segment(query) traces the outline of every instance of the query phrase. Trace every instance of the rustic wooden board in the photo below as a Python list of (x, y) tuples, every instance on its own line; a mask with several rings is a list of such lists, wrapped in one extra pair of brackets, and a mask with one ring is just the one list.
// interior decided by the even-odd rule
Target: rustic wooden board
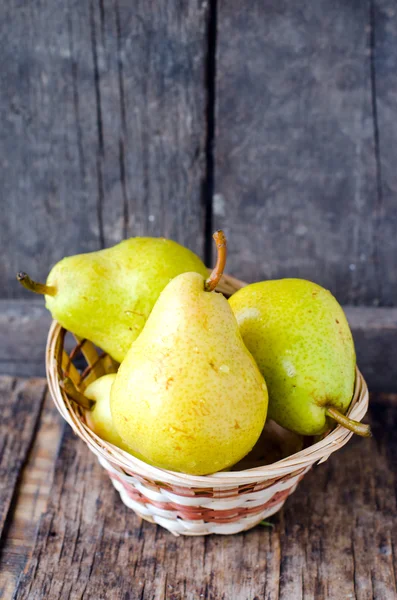
[(394, 0), (371, 0), (372, 47), (373, 51), (372, 76), (376, 133), (376, 143), (378, 200), (376, 214), (376, 227), (378, 278), (381, 295), (390, 305), (394, 305), (397, 294), (397, 183), (396, 158), (395, 154), (397, 135), (397, 123), (395, 117), (397, 109), (397, 7)]
[[(51, 485), (55, 459), (63, 427), (63, 422), (47, 390), (35, 436), (21, 472), (14, 494), (14, 499), (10, 514), (7, 530), (1, 538), (0, 565), (0, 598), (5, 600), (12, 597), (19, 577), (25, 565), (34, 544), (37, 524), (39, 519), (46, 508)], [(31, 410), (31, 403), (39, 402), (40, 398), (34, 383), (27, 382), (29, 389), (34, 389), (34, 394), (24, 394), (23, 400), (26, 404), (26, 410)], [(16, 424), (11, 423), (11, 429)]]
[(51, 315), (45, 308), (43, 298), (34, 297), (26, 300), (0, 300), (0, 374), (7, 374), (21, 377), (45, 375), (45, 349), (48, 332), (51, 322)]
[(41, 520), (32, 557), (19, 584), (15, 598), (34, 600), (45, 598), (140, 599), (181, 599), (196, 598), (245, 600), (249, 598), (283, 599), (354, 598), (359, 600), (395, 598), (397, 593), (394, 571), (397, 567), (393, 547), (397, 543), (395, 462), (397, 457), (395, 430), (397, 426), (396, 396), (381, 396), (372, 404), (371, 417), (374, 440), (353, 439), (345, 448), (308, 474), (282, 512), (273, 519), (274, 529), (259, 527), (244, 534), (223, 537), (175, 538), (163, 529), (141, 521), (122, 504), (96, 459), (68, 428), (63, 440), (47, 510)]
[(163, 235), (174, 238), (203, 255), (205, 211), (202, 195), (205, 177), (206, 101), (205, 77), (207, 42), (206, 38), (208, 3), (203, 1), (192, 3), (118, 0), (97, 3), (89, 0), (56, 3), (46, 0), (39, 3), (1, 3), (0, 22), (4, 24), (0, 38), (0, 48), (4, 64), (0, 74), (0, 114), (2, 125), (2, 151), (0, 157), (0, 194), (4, 208), (0, 214), (0, 237), (3, 250), (0, 254), (0, 297), (28, 297), (15, 281), (15, 272), (25, 270), (38, 279), (44, 279), (50, 267), (63, 256), (110, 245), (129, 235)]
[[(0, 158), (0, 191), (3, 209), (0, 214), (0, 236), (3, 248), (8, 250), (0, 254), (1, 297), (28, 297), (15, 280), (16, 271), (26, 270), (35, 278), (44, 279), (50, 267), (62, 256), (78, 251), (90, 251), (99, 248), (98, 199), (96, 166), (97, 130), (95, 107), (95, 82), (93, 71), (89, 17), (84, 12), (89, 2), (60, 3), (55, 8), (52, 2), (18, 4), (14, 2), (0, 4), (0, 20), (2, 24), (1, 47), (4, 65), (0, 75), (0, 112), (2, 123), (2, 152)], [(82, 55), (77, 58), (72, 29), (73, 14), (80, 24), (82, 38), (79, 49)], [(77, 67), (81, 74), (80, 81), (75, 80)]]
[(5, 526), (17, 484), (35, 433), (35, 429), (42, 407), (45, 383), (42, 379), (27, 381), (20, 380), (10, 377), (1, 377), (0, 382), (0, 411), (1, 415), (0, 424), (0, 537)]
[[(45, 345), (51, 318), (44, 306), (43, 300), (23, 300), (0, 300), (0, 374), (8, 374), (22, 376), (45, 376)], [(393, 308), (349, 307), (344, 308), (354, 335), (357, 352), (358, 363), (366, 379), (371, 391), (394, 391), (396, 386), (395, 375), (395, 357), (397, 350), (397, 309)]]
[[(229, 238), (228, 269), (235, 275), (248, 281), (288, 276), (312, 279), (330, 288), (343, 304), (395, 303), (395, 295), (390, 286), (396, 271), (393, 225), (383, 231), (379, 229), (379, 205), (372, 98), (371, 67), (370, 2), (333, 0), (276, 2), (257, 0), (250, 2), (249, 11), (239, 0), (218, 0), (217, 61), (214, 224), (225, 228)], [(384, 210), (382, 224), (393, 211), (390, 205)], [(394, 127), (389, 133), (390, 147), (394, 144)], [(383, 289), (380, 285), (380, 278), (390, 282)], [(391, 110), (385, 128), (392, 119)], [(395, 163), (390, 153), (390, 166)]]
[(395, 358), (397, 350), (397, 310), (389, 308), (344, 307), (353, 334), (357, 356), (357, 362), (366, 380), (371, 391), (384, 391), (393, 392), (396, 388), (396, 373)]
[[(88, 0), (54, 4), (48, 1), (23, 5), (2, 2), (0, 47), (4, 61), (0, 76), (0, 115), (2, 120), (0, 164), (0, 193), (5, 210), (0, 213), (0, 297), (28, 297), (13, 278), (20, 268), (43, 280), (52, 264), (64, 255), (93, 250), (136, 234), (172, 236), (201, 254), (210, 248), (211, 227), (225, 226), (230, 238), (230, 271), (248, 280), (290, 275), (313, 278), (331, 288), (342, 302), (394, 305), (397, 290), (396, 181), (394, 149), (397, 136), (395, 113), (397, 15), (393, 0), (294, 2), (251, 2), (249, 12), (236, 0), (187, 3), (169, 2), (161, 8), (155, 0), (96, 2)], [(215, 70), (217, 110), (214, 157), (212, 151)], [(214, 178), (215, 161), (214, 218), (211, 223), (211, 202), (206, 193)], [(217, 36), (214, 40), (216, 11)]]

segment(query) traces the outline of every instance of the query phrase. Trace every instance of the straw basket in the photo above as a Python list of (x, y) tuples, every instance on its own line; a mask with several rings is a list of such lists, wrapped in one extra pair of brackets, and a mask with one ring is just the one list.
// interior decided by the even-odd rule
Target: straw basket
[[(90, 382), (106, 373), (115, 372), (118, 365), (104, 353), (99, 353), (90, 341), (77, 339), (77, 345), (68, 354), (65, 341), (67, 332), (55, 321), (49, 331), (46, 354), (46, 368), (49, 388), (56, 407), (75, 432), (96, 455), (100, 463), (108, 473), (123, 502), (145, 520), (159, 524), (176, 535), (233, 534), (250, 528), (280, 510), (288, 496), (294, 492), (299, 482), (314, 464), (324, 462), (330, 455), (348, 442), (352, 433), (339, 425), (319, 441), (304, 439), (303, 449), (268, 465), (204, 476), (192, 476), (153, 467), (99, 438), (87, 426), (82, 409), (70, 399), (59, 384), (67, 374), (81, 392)], [(348, 414), (351, 418), (360, 421), (366, 413), (368, 406), (368, 390), (362, 375), (357, 371), (354, 395)], [(244, 283), (224, 275), (217, 289), (226, 295), (230, 295), (242, 287)], [(78, 370), (73, 362), (83, 355), (88, 367)]]

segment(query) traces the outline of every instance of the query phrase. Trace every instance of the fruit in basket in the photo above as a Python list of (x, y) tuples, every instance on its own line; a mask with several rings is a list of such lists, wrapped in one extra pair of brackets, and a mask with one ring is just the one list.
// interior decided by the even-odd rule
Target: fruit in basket
[(185, 473), (201, 475), (225, 469), (238, 461), (251, 450), (263, 429), (267, 411), (267, 391), (265, 382), (255, 362), (243, 343), (235, 318), (225, 297), (213, 291), (222, 274), (226, 257), (226, 242), (221, 231), (214, 234), (218, 250), (218, 262), (213, 272), (207, 281), (197, 273), (181, 274), (171, 281), (161, 294), (140, 336), (132, 345), (120, 367), (111, 391), (111, 410), (115, 427), (125, 443), (156, 466)]
[(140, 333), (160, 293), (173, 278), (181, 273), (194, 271), (205, 277), (208, 273), (203, 263), (193, 252), (171, 240), (160, 238), (142, 238), (136, 237), (124, 241), (108, 249), (64, 258), (53, 267), (45, 284), (35, 283), (24, 273), (19, 273), (17, 278), (29, 290), (45, 295), (47, 307), (54, 319), (71, 332), (79, 336), (90, 340), (112, 356), (116, 360), (121, 362), (130, 346)]
[(353, 339), (343, 310), (331, 293), (315, 283), (300, 279), (282, 279), (251, 284), (240, 290), (228, 300), (237, 319), (244, 342), (254, 357), (267, 383), (269, 394), (269, 417), (285, 428), (304, 435), (314, 435), (321, 434), (330, 428), (331, 418), (360, 435), (370, 435), (369, 427), (343, 416), (351, 402), (354, 389), (356, 360)]
[(102, 439), (141, 459), (143, 458), (137, 453), (133, 453), (129, 447), (125, 444), (115, 429), (112, 418), (110, 406), (110, 392), (117, 373), (110, 373), (100, 377), (89, 384), (83, 393), (79, 391), (70, 378), (66, 377), (61, 383), (61, 387), (66, 393), (70, 400), (79, 405), (84, 411), (86, 422), (92, 431)]
[(85, 412), (86, 421), (89, 427), (102, 439), (129, 452), (129, 448), (124, 443), (114, 427), (110, 407), (110, 393), (112, 385), (116, 377), (116, 373), (112, 373), (103, 376), (90, 383), (84, 391), (84, 395), (89, 399), (94, 401), (92, 409)]

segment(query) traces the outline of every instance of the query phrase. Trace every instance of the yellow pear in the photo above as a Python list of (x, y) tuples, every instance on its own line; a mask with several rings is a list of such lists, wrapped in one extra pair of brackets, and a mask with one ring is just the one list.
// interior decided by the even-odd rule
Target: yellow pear
[(61, 386), (65, 391), (70, 399), (84, 409), (86, 422), (89, 427), (97, 436), (142, 460), (144, 458), (139, 453), (133, 452), (129, 446), (123, 442), (114, 426), (110, 408), (110, 394), (111, 388), (116, 377), (116, 373), (111, 373), (103, 376), (90, 383), (83, 393), (78, 390), (70, 378), (66, 378), (61, 382)]
[(218, 249), (218, 262), (208, 281), (196, 273), (185, 273), (174, 278), (161, 293), (140, 335), (132, 345), (120, 367), (111, 391), (111, 409), (114, 425), (124, 442), (151, 463), (163, 468), (198, 475), (208, 474), (230, 467), (250, 451), (259, 437), (265, 423), (268, 399), (266, 384), (254, 360), (242, 341), (237, 322), (225, 297), (213, 291), (222, 274), (226, 257), (226, 242), (221, 231), (214, 234)]
[(85, 412), (87, 425), (102, 439), (129, 452), (130, 450), (120, 437), (115, 428), (113, 422), (110, 407), (110, 391), (116, 377), (116, 373), (112, 373), (103, 376), (97, 379), (87, 386), (84, 395), (89, 399), (94, 401), (92, 409)]

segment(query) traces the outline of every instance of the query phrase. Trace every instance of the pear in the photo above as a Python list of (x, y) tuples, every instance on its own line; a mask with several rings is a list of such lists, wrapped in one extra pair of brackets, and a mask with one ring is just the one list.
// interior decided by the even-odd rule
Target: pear
[(67, 329), (78, 336), (89, 339), (109, 354), (118, 362), (122, 361), (131, 344), (139, 335), (160, 293), (172, 278), (184, 272), (196, 272), (205, 277), (207, 273), (205, 266), (194, 253), (173, 241), (162, 238), (132, 238), (122, 242), (111, 248), (90, 253), (72, 256), (63, 259), (54, 266), (49, 275), (46, 284), (35, 283), (24, 273), (19, 273), (17, 278), (26, 288), (37, 293), (45, 294), (46, 304), (54, 319)]
[(99, 437), (103, 440), (108, 442), (133, 455), (137, 458), (143, 459), (138, 453), (132, 452), (130, 447), (124, 443), (114, 426), (110, 407), (110, 394), (111, 388), (116, 377), (116, 373), (110, 373), (100, 377), (89, 384), (83, 393), (79, 391), (70, 379), (66, 378), (61, 382), (61, 386), (65, 391), (69, 398), (84, 410), (86, 422), (90, 429)]
[(229, 302), (238, 322), (244, 342), (254, 357), (261, 372), (266, 380), (269, 392), (269, 417), (285, 428), (303, 435), (318, 435), (330, 428), (330, 419), (334, 419), (344, 426), (361, 435), (370, 435), (369, 427), (343, 416), (351, 402), (354, 389), (356, 360), (353, 339), (343, 310), (331, 293), (315, 283), (300, 279), (282, 279), (251, 284), (241, 289), (230, 298)]
[(204, 475), (227, 468), (237, 462), (252, 449), (264, 426), (267, 410), (267, 390), (265, 382), (255, 362), (242, 341), (236, 320), (225, 297), (213, 291), (221, 277), (226, 257), (226, 242), (221, 231), (214, 234), (218, 249), (218, 262), (207, 282), (201, 275), (192, 272), (179, 275), (171, 281), (161, 293), (140, 335), (133, 343), (120, 367), (111, 391), (111, 410), (115, 427), (125, 443), (151, 463), (159, 467), (189, 474)]
[(114, 427), (110, 407), (110, 394), (111, 388), (116, 377), (116, 373), (111, 373), (103, 376), (97, 379), (88, 385), (84, 392), (85, 397), (94, 401), (93, 407), (85, 412), (86, 421), (89, 427), (102, 439), (128, 452), (131, 450), (124, 443)]

